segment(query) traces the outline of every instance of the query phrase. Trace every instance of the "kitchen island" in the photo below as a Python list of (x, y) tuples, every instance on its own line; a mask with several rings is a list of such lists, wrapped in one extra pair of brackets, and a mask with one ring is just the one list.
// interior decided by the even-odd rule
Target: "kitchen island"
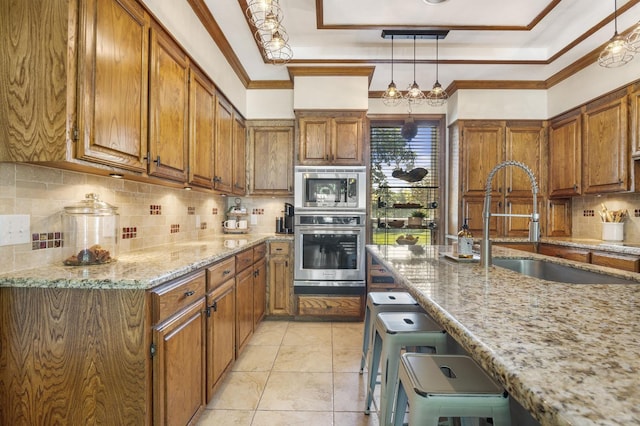
[[(486, 270), (477, 263), (458, 262), (442, 256), (452, 250), (451, 246), (367, 246), (368, 252), (389, 269), (394, 276), (478, 363), (506, 388), (508, 392), (543, 425), (640, 425), (640, 274), (558, 259), (552, 261), (583, 269), (602, 271), (637, 280), (639, 284), (564, 284), (532, 278), (501, 268), (493, 266)], [(493, 247), (494, 257), (547, 258), (540, 255), (505, 248)]]

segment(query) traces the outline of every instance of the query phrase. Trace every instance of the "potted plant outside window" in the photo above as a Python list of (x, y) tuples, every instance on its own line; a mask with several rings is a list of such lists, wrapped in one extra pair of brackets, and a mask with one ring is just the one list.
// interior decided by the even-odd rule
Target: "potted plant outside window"
[(408, 219), (408, 226), (411, 227), (421, 227), (423, 223), (423, 220), (426, 216), (425, 212), (421, 210), (416, 210), (414, 211), (413, 211)]

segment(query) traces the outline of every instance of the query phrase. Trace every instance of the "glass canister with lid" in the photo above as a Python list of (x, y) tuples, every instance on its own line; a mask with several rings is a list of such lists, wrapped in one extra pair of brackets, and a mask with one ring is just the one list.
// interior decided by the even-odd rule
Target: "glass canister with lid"
[(86, 194), (85, 199), (73, 205), (65, 207), (62, 217), (64, 237), (63, 250), (63, 261), (65, 265), (74, 266), (82, 266), (109, 263), (117, 259), (118, 249), (118, 236), (119, 216), (117, 212), (117, 208), (99, 199), (98, 194)]

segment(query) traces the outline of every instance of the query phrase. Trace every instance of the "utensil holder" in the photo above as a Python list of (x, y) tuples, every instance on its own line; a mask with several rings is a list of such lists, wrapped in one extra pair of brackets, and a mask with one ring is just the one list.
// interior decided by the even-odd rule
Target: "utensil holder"
[(602, 240), (607, 241), (615, 241), (619, 242), (624, 240), (624, 222), (602, 222)]

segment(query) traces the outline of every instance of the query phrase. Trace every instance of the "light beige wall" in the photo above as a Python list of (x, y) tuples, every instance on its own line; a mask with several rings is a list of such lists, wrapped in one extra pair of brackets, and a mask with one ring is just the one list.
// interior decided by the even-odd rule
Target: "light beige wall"
[(347, 77), (343, 76), (311, 76), (309, 77), (295, 77), (294, 82), (294, 109), (303, 109), (328, 110), (332, 109), (339, 110), (343, 109), (364, 110), (368, 109), (368, 77), (362, 76)]

